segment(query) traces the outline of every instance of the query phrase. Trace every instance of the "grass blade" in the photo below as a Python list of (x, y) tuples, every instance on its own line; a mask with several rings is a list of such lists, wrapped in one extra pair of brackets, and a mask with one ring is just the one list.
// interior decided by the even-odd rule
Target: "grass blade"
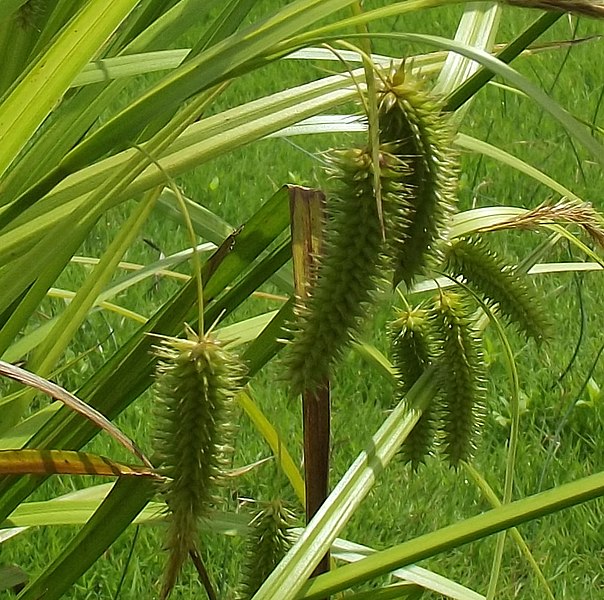
[(31, 206), (67, 176), (88, 165), (107, 152), (124, 149), (130, 145), (130, 140), (137, 139), (148, 123), (180, 106), (188, 99), (215, 86), (223, 83), (242, 71), (250, 71), (268, 62), (263, 56), (270, 53), (276, 44), (311, 24), (350, 4), (355, 0), (297, 0), (263, 21), (251, 25), (204, 51), (168, 75), (158, 84), (97, 130), (63, 158), (58, 167), (48, 173), (16, 201), (21, 208)]
[(294, 314), (293, 310), (295, 302), (293, 296), (281, 308), (277, 314), (270, 322), (260, 334), (245, 351), (243, 358), (248, 367), (248, 373), (251, 378), (283, 348), (286, 340), (290, 338), (290, 332), (286, 330), (287, 325), (291, 322)]
[(85, 5), (71, 22), (66, 26), (52, 45), (36, 62), (0, 106), (0, 137), (3, 141), (0, 150), (0, 175), (4, 174), (16, 156), (67, 90), (72, 80), (90, 60), (110, 35), (137, 4), (139, 0), (116, 0), (108, 4), (103, 0), (92, 0)]
[(296, 600), (317, 600), (361, 582), (369, 580), (394, 570), (509, 528), (599, 497), (604, 495), (604, 471), (596, 474), (514, 502), (427, 534), (377, 553), (359, 562), (342, 567), (331, 573), (323, 575), (306, 584), (299, 594), (295, 596)]
[(269, 445), (280, 467), (290, 482), (295, 493), (303, 507), (305, 504), (305, 490), (304, 481), (282, 438), (264, 414), (256, 402), (254, 401), (249, 389), (242, 391), (237, 397), (237, 402), (245, 412), (261, 435)]
[[(453, 600), (485, 600), (484, 596), (462, 585), (443, 576), (416, 565), (412, 565), (391, 572), (392, 577), (420, 586), (424, 589), (443, 595)], [(332, 546), (333, 557), (348, 563), (356, 562), (375, 553), (374, 549), (345, 540), (337, 539)]]
[[(488, 51), (492, 50), (498, 28), (502, 8), (497, 2), (469, 2), (459, 23), (455, 38), (459, 42)], [(434, 93), (441, 96), (447, 94), (460, 85), (474, 73), (480, 67), (475, 63), (455, 53), (449, 53), (435, 85)]]
[(99, 428), (105, 431), (131, 453), (138, 457), (147, 467), (152, 467), (151, 463), (131, 440), (115, 425), (101, 413), (60, 386), (37, 375), (12, 364), (0, 360), (0, 375), (6, 376), (32, 388), (39, 390), (61, 402), (70, 409), (83, 416)]
[(123, 532), (145, 506), (156, 491), (156, 482), (146, 478), (123, 478), (118, 481), (94, 514), (74, 539), (48, 568), (18, 596), (18, 600), (37, 600), (42, 597), (46, 600), (59, 600), (71, 586), (105, 551)]
[[(497, 54), (497, 58), (504, 63), (509, 63), (518, 56), (546, 31), (551, 27), (561, 18), (562, 13), (550, 12), (546, 12), (537, 19), (524, 31)], [(494, 72), (484, 67), (479, 70), (448, 96), (445, 101), (446, 110), (456, 111), (471, 98), (494, 77)]]
[(473, 152), (482, 154), (511, 167), (534, 179), (543, 185), (548, 187), (560, 195), (572, 200), (581, 201), (581, 199), (572, 191), (544, 173), (535, 167), (501, 149), (494, 146), (482, 140), (460, 133), (455, 137), (455, 145), (459, 148)]
[[(510, 529), (510, 533), (516, 544), (520, 552), (524, 555), (544, 589), (545, 592), (550, 600), (555, 600), (549, 584), (537, 562), (533, 556), (526, 542), (517, 528), (514, 527)], [(465, 463), (464, 468), (477, 485), (489, 503), (493, 508), (500, 507), (502, 503), (488, 483), (472, 465)]]
[(37, 349), (30, 361), (30, 368), (43, 376), (49, 374), (94, 305), (104, 287), (114, 274), (119, 262), (130, 246), (153, 209), (154, 204), (162, 190), (158, 188), (147, 195), (142, 201), (138, 203), (118, 234), (106, 250), (99, 262), (88, 276), (72, 300), (60, 316), (48, 337)]

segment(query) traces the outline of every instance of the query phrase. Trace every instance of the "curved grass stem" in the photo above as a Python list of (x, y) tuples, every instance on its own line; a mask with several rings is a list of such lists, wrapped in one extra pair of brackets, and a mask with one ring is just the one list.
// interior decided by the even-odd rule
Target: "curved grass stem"
[[(511, 423), (504, 485), (503, 504), (509, 504), (512, 500), (515, 467), (518, 443), (520, 419), (519, 398), (520, 387), (518, 374), (512, 349), (503, 327), (499, 320), (483, 299), (466, 285), (451, 278), (469, 294), (473, 297), (493, 324), (504, 349), (505, 361), (511, 383), (510, 405)], [(486, 600), (494, 600), (500, 572), (505, 541), (506, 530), (498, 534), (495, 554), (493, 561)]]

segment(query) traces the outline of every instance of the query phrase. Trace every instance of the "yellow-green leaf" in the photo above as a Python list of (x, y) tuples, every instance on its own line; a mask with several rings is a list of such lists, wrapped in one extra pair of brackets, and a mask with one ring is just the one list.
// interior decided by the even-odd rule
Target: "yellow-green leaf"
[(104, 0), (90, 0), (62, 30), (52, 45), (43, 53), (0, 106), (0, 175), (6, 171), (16, 156), (68, 89), (74, 78), (98, 51), (100, 47), (139, 2), (139, 0), (115, 0), (111, 2)]
[(131, 466), (116, 462), (108, 458), (88, 453), (62, 450), (50, 450), (23, 449), (19, 450), (0, 450), (0, 475), (22, 475), (26, 474), (41, 475), (59, 474), (78, 475), (95, 475), (117, 477), (135, 476), (152, 477), (158, 477), (153, 470), (147, 467)]

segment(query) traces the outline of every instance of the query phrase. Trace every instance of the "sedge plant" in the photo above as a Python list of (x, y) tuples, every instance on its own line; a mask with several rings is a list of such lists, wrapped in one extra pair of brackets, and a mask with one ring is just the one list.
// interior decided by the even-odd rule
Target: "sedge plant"
[[(217, 565), (246, 563), (238, 553), (220, 554), (215, 534), (268, 536), (261, 580), (251, 581), (241, 592), (255, 600), (323, 598), (386, 574), (406, 585), (376, 589), (375, 596), (426, 590), (452, 597), (480, 597), (481, 579), (466, 580), (441, 556), (445, 577), (425, 568), (421, 577), (407, 565), (604, 494), (600, 463), (538, 496), (530, 489), (513, 503), (506, 490), (503, 505), (440, 530), (436, 524), (423, 538), (404, 535), (378, 554), (342, 539), (344, 526), (364, 510), (363, 500), (407, 458), (419, 476), (440, 477), (429, 454), (440, 449), (459, 471), (472, 456), (481, 457), (478, 437), (490, 420), (491, 392), (484, 394), (484, 307), (521, 334), (539, 341), (547, 327), (527, 272), (564, 238), (587, 256), (587, 262), (538, 264), (541, 271), (598, 269), (600, 257), (589, 244), (601, 231), (598, 212), (560, 181), (493, 143), (464, 134), (464, 120), (479, 118), (481, 96), (495, 76), (506, 93), (533, 99), (588, 157), (589, 168), (602, 168), (604, 153), (593, 115), (574, 117), (512, 63), (524, 53), (562, 52), (581, 43), (540, 39), (563, 15), (534, 9), (513, 35), (494, 46), (497, 18), (456, 0), (424, 0), (360, 5), (352, 0), (298, 0), (282, 3), (129, 0), (76, 2), (4, 2), (0, 8), (0, 54), (5, 60), (0, 85), (0, 360), (44, 381), (57, 380), (82, 410), (40, 399), (17, 383), (2, 383), (0, 403), (0, 513), (2, 554), (31, 572), (19, 599), (74, 597), (104, 565), (101, 559), (136, 522), (169, 532), (167, 540), (152, 533), (147, 560), (156, 566), (141, 585), (147, 591), (166, 567), (162, 596), (186, 597), (186, 575), (176, 576), (189, 555), (201, 578), (206, 570), (217, 585), (206, 585), (209, 594), (230, 594), (238, 583)], [(286, 477), (302, 510), (305, 496), (296, 456), (294, 395), (327, 375), (337, 377), (351, 347), (394, 384), (396, 403), (387, 413), (364, 406), (354, 386), (345, 411), (362, 406), (364, 420), (383, 423), (374, 434), (363, 427), (359, 457), (340, 466), (330, 496), (304, 529), (293, 528), (258, 461), (270, 448), (274, 464)], [(329, 156), (327, 242), (308, 300), (296, 299), (287, 265), (290, 257), (288, 188), (259, 190), (252, 171), (237, 172), (236, 152), (277, 147), (279, 137), (356, 131), (354, 138), (339, 136)], [(468, 164), (459, 149), (495, 158), (568, 200), (536, 211), (504, 201), (469, 207), (460, 201)], [(550, 236), (518, 267), (489, 245), (489, 230), (513, 228), (544, 231)], [(151, 465), (122, 461), (113, 445), (96, 454), (87, 447), (116, 419), (125, 419), (127, 434), (152, 457)], [(30, 540), (29, 527), (75, 524), (78, 532), (49, 546), (46, 564), (25, 565), (19, 548)], [(368, 317), (379, 305), (398, 304), (387, 329), (393, 336), (392, 363), (365, 339)], [(458, 19), (452, 4), (467, 12), (454, 39), (404, 30), (412, 15), (424, 15), (430, 33), (434, 9)], [(236, 499), (239, 485), (253, 487), (265, 512), (255, 519), (240, 516)], [(69, 496), (55, 479), (57, 473), (109, 477)], [(251, 198), (245, 209), (225, 216), (206, 190), (231, 199)], [(341, 115), (351, 104), (368, 107), (373, 128), (367, 142), (361, 121)], [(151, 385), (160, 403), (155, 448), (147, 429)], [(367, 68), (343, 69), (332, 48), (345, 60), (378, 64), (365, 90)], [(313, 569), (330, 549), (338, 567), (309, 581)], [(213, 505), (213, 484), (221, 478), (232, 486), (229, 500)], [(540, 7), (579, 10), (597, 19), (597, 9), (551, 0)], [(140, 251), (139, 240), (160, 236), (161, 257)], [(183, 202), (190, 216), (193, 236), (179, 234)], [(242, 440), (266, 440), (238, 444), (229, 425), (241, 413)], [(0, 564), (0, 591), (13, 594), (6, 569)], [(228, 444), (234, 449), (236, 479), (224, 463)], [(206, 188), (191, 183), (198, 173), (211, 174)], [(341, 68), (337, 74), (315, 66), (319, 59)], [(288, 398), (278, 395), (285, 370), (289, 381)], [(253, 80), (268, 85), (264, 92), (242, 87)], [(387, 42), (393, 55), (370, 55)], [(239, 187), (220, 188), (231, 173)], [(405, 300), (390, 302), (395, 284)], [(192, 597), (205, 593), (195, 578)], [(577, 233), (577, 227), (593, 236), (586, 243)], [(297, 72), (292, 61), (313, 66)], [(273, 181), (287, 181), (274, 167)]]

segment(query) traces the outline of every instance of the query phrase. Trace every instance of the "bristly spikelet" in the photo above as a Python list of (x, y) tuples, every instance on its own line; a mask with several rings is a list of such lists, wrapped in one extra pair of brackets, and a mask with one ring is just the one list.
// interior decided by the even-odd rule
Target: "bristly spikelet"
[(397, 146), (392, 152), (408, 165), (408, 174), (405, 179), (404, 189), (405, 203), (410, 207), (406, 225), (390, 238), (390, 249), (395, 265), (395, 284), (403, 280), (408, 286), (417, 275), (442, 258), (441, 252), (448, 235), (448, 221), (455, 202), (458, 174), (456, 154), (453, 149), (453, 134), (447, 118), (442, 113), (440, 104), (401, 68), (391, 73), (381, 84), (378, 99), (381, 142)]
[(463, 277), (464, 281), (481, 296), (489, 307), (504, 318), (508, 323), (516, 325), (526, 335), (538, 341), (544, 340), (551, 329), (551, 324), (530, 278), (505, 262), (480, 238), (454, 239), (447, 253), (447, 269), (451, 275)]
[[(324, 250), (319, 262), (316, 280), (310, 289), (310, 297), (298, 305), (298, 319), (294, 327), (293, 341), (285, 360), (292, 392), (296, 394), (308, 389), (315, 389), (329, 376), (330, 368), (359, 331), (366, 317), (375, 294), (379, 287), (384, 268), (382, 227), (373, 188), (373, 173), (371, 153), (364, 148), (331, 152), (331, 168), (329, 173), (336, 188), (329, 198)], [(401, 163), (394, 157), (383, 151), (381, 157), (385, 205), (400, 178)], [(384, 211), (389, 213), (395, 209), (385, 206)]]
[(286, 508), (282, 501), (276, 500), (266, 504), (257, 513), (250, 524), (252, 531), (247, 542), (247, 547), (243, 572), (243, 578), (240, 591), (238, 595), (238, 600), (247, 600), (251, 599), (294, 543), (290, 532), (295, 520), (294, 514)]
[(452, 466), (458, 466), (460, 461), (470, 459), (474, 452), (478, 435), (484, 418), (485, 382), (485, 367), (480, 338), (472, 319), (470, 310), (462, 296), (454, 292), (442, 290), (435, 302), (435, 325), (437, 329), (436, 335), (442, 344), (437, 363), (441, 393), (441, 408), (440, 412), (442, 441), (443, 450)]
[(215, 484), (221, 479), (232, 430), (230, 419), (234, 395), (240, 390), (243, 368), (241, 363), (216, 340), (209, 336), (193, 340), (166, 338), (156, 350), (160, 360), (157, 368), (156, 395), (158, 402), (155, 447), (159, 462), (159, 472), (166, 477), (162, 491), (169, 510), (168, 541), (169, 556), (161, 596), (162, 600), (168, 597), (189, 551), (195, 548), (199, 519), (205, 515), (212, 501)]
[[(399, 311), (396, 319), (391, 325), (393, 366), (396, 372), (396, 394), (399, 400), (403, 398), (434, 359), (435, 349), (431, 331), (430, 313), (426, 309), (419, 307)], [(406, 463), (411, 463), (413, 470), (417, 469), (433, 449), (438, 413), (435, 399), (431, 404), (425, 409), (417, 423), (406, 439), (401, 448), (403, 459)]]

